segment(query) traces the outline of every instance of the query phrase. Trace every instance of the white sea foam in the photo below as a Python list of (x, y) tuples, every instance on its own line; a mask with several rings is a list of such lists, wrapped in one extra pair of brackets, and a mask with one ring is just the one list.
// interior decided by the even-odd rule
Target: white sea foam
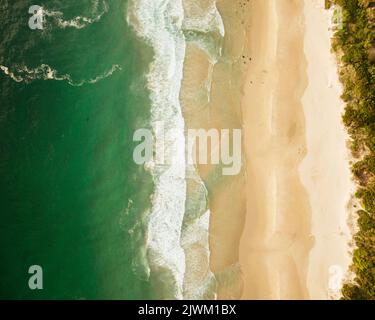
[[(210, 268), (209, 231), (209, 227), (210, 211), (208, 209), (207, 196), (207, 191), (203, 182), (194, 166), (188, 166), (187, 171), (187, 180), (188, 186), (185, 213), (185, 217), (182, 232), (181, 243), (184, 249), (186, 257), (186, 271), (184, 281), (184, 299), (215, 299), (216, 283), (216, 279)], [(210, 59), (211, 65), (205, 85), (205, 90), (207, 94), (207, 101), (210, 100), (213, 69), (221, 54), (221, 48), (218, 42), (225, 33), (223, 21), (216, 6), (216, 0), (206, 1), (188, 0), (184, 0), (185, 17), (183, 23), (183, 29), (189, 40), (206, 52)]]
[(8, 67), (1, 65), (0, 64), (0, 69), (2, 70), (5, 75), (7, 75), (15, 81), (18, 82), (22, 82), (23, 80), (23, 78), (19, 76), (18, 76), (11, 71), (10, 71)]
[(223, 38), (225, 34), (224, 24), (216, 5), (216, 0), (203, 1), (197, 0), (184, 0), (185, 17), (183, 23), (183, 30), (189, 42), (194, 42), (199, 47), (207, 53), (210, 58), (212, 64), (216, 64), (221, 54), (221, 47), (219, 41), (219, 39)]
[[(180, 299), (184, 298), (195, 299), (207, 296), (207, 288), (212, 285), (214, 277), (209, 268), (209, 249), (208, 242), (209, 210), (207, 210), (206, 193), (203, 183), (193, 166), (186, 169), (184, 123), (179, 99), (186, 46), (186, 40), (184, 34), (187, 30), (203, 32), (218, 32), (220, 36), (224, 34), (224, 28), (214, 0), (202, 17), (191, 17), (186, 20), (184, 14), (184, 5), (191, 5), (185, 0), (131, 0), (127, 12), (128, 23), (134, 28), (138, 36), (146, 41), (154, 49), (154, 59), (150, 66), (147, 78), (151, 101), (151, 125), (156, 133), (158, 121), (163, 121), (166, 126), (166, 136), (164, 142), (166, 148), (165, 163), (171, 163), (167, 166), (159, 166), (152, 161), (145, 166), (151, 171), (155, 185), (148, 229), (148, 258), (152, 273), (169, 272), (168, 279), (172, 277), (173, 291), (171, 295), (175, 298)], [(187, 187), (193, 178), (198, 185), (188, 191)], [(155, 146), (159, 145), (155, 140)]]
[(216, 285), (216, 281), (214, 276), (210, 269), (209, 231), (209, 226), (210, 212), (207, 208), (207, 191), (203, 182), (193, 166), (188, 166), (187, 173), (187, 195), (185, 211), (185, 217), (182, 230), (181, 244), (184, 249), (186, 260), (186, 270), (184, 280), (184, 299), (213, 299)]
[(220, 14), (216, 6), (216, 1), (212, 0), (207, 3), (207, 1), (188, 0), (184, 0), (185, 18), (183, 24), (183, 30), (196, 31), (205, 33), (214, 32), (218, 32), (223, 38), (225, 34), (225, 30), (223, 22)]
[(149, 164), (155, 182), (155, 186), (148, 230), (148, 256), (152, 272), (167, 271), (172, 279), (173, 292), (169, 293), (176, 299), (183, 299), (183, 282), (185, 270), (185, 257), (184, 252), (180, 244), (182, 223), (184, 215), (186, 190), (185, 169), (185, 149), (184, 124), (179, 99), (185, 50), (185, 40), (181, 29), (183, 18), (182, 0), (134, 0), (129, 4), (128, 13), (128, 23), (133, 26), (137, 34), (151, 45), (154, 51), (154, 60), (150, 66), (148, 77), (148, 86), (152, 103), (151, 114), (151, 125), (156, 131), (157, 121), (163, 120), (169, 128), (174, 128), (174, 130), (168, 130), (165, 138), (166, 154), (166, 162), (171, 164), (167, 166), (158, 166), (154, 163)]
[(67, 74), (59, 74), (59, 72), (46, 64), (43, 64), (35, 68), (30, 68), (24, 65), (15, 65), (12, 70), (8, 67), (0, 65), (0, 69), (2, 70), (4, 74), (8, 76), (12, 79), (17, 82), (22, 82), (29, 83), (36, 80), (47, 80), (66, 81), (69, 85), (78, 87), (87, 84), (94, 84), (110, 76), (117, 70), (121, 70), (120, 66), (116, 64), (102, 74), (90, 79), (79, 80), (79, 81), (72, 79), (71, 75)]
[(107, 13), (109, 9), (109, 7), (106, 1), (95, 0), (92, 5), (90, 17), (86, 17), (78, 16), (74, 18), (69, 20), (65, 20), (63, 12), (59, 11), (50, 11), (47, 9), (43, 9), (43, 15), (54, 19), (56, 23), (59, 28), (73, 28), (80, 29), (84, 28), (93, 23), (100, 21), (103, 15)]

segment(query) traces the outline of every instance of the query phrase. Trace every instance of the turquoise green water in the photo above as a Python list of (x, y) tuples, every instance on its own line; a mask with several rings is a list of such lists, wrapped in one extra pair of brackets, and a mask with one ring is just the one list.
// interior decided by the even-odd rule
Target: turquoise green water
[[(28, 28), (28, 7), (34, 3), (24, 0), (0, 0), (1, 25), (0, 64), (14, 71), (21, 66), (36, 68), (42, 64), (48, 64), (61, 75), (69, 74), (74, 83), (95, 78), (117, 65), (121, 68), (96, 83), (73, 86), (67, 81), (39, 80), (16, 82), (0, 71), (0, 199), (1, 203), (0, 242), (0, 298), (55, 299), (138, 299), (151, 297), (150, 287), (142, 264), (145, 241), (146, 209), (150, 207), (150, 197), (153, 187), (151, 178), (142, 167), (135, 165), (132, 159), (133, 142), (132, 137), (135, 128), (147, 127), (150, 109), (145, 82), (145, 74), (151, 58), (151, 50), (137, 39), (126, 23), (126, 1), (108, 0), (109, 9), (99, 21), (81, 28), (60, 28), (50, 19), (46, 20), (44, 30), (32, 30)], [(92, 1), (45, 1), (41, 4), (49, 9), (62, 11), (65, 19), (92, 14)], [(43, 269), (43, 290), (30, 290), (28, 286), (28, 267), (39, 264)]]

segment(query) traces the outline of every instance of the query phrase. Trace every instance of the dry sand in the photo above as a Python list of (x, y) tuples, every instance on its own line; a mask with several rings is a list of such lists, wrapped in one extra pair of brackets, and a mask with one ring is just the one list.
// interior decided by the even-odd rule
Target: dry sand
[(341, 85), (338, 78), (336, 61), (334, 55), (329, 53), (331, 48), (329, 27), (330, 13), (324, 9), (324, 1), (312, 0), (305, 0), (306, 33), (305, 40), (305, 53), (308, 63), (309, 84), (302, 100), (306, 120), (306, 134), (308, 153), (300, 167), (301, 179), (309, 195), (312, 212), (312, 224), (311, 229), (315, 239), (315, 244), (310, 253), (309, 269), (307, 283), (311, 298), (315, 299), (338, 298), (341, 282), (351, 260), (348, 245), (351, 239), (351, 233), (347, 226), (348, 212), (346, 207), (351, 193), (354, 192), (355, 186), (351, 179), (351, 175), (348, 164), (348, 152), (345, 142), (348, 138), (341, 121), (341, 114), (345, 104), (340, 100), (341, 90)]
[(249, 46), (248, 50), (252, 60), (244, 85), (243, 109), (244, 113), (245, 149), (247, 160), (247, 205), (246, 222), (240, 246), (240, 261), (244, 282), (243, 299), (325, 299), (329, 297), (329, 286), (339, 288), (340, 274), (345, 271), (350, 260), (347, 247), (349, 232), (346, 226), (347, 214), (345, 210), (352, 188), (345, 144), (346, 137), (341, 122), (342, 103), (339, 98), (340, 90), (334, 58), (330, 52), (329, 14), (324, 10), (324, 1), (298, 0), (252, 0), (250, 7), (251, 14), (248, 32)]
[(286, 0), (258, 0), (251, 3), (252, 20), (249, 31), (251, 64), (247, 76), (243, 101), (245, 138), (245, 149), (247, 160), (247, 208), (246, 223), (240, 247), (240, 262), (244, 278), (243, 299), (309, 299), (306, 281), (308, 266), (308, 255), (313, 243), (310, 231), (310, 205), (307, 193), (302, 184), (298, 172), (298, 168), (306, 153), (305, 122), (301, 99), (307, 85), (306, 62), (303, 50), (304, 29), (303, 2)]

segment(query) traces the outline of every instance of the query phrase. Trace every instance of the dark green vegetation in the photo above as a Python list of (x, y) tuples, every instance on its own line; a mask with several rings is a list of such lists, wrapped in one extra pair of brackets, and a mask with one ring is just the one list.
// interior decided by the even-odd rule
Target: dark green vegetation
[(365, 0), (335, 0), (334, 3), (339, 5), (343, 11), (343, 26), (336, 31), (334, 41), (334, 49), (340, 60), (340, 76), (344, 89), (342, 97), (346, 105), (345, 112), (343, 118), (345, 124), (351, 137), (351, 147), (355, 162), (352, 167), (353, 174), (358, 185), (356, 196), (360, 201), (362, 209), (357, 212), (359, 230), (355, 237), (356, 248), (354, 252), (352, 268), (356, 276), (353, 283), (345, 284), (342, 291), (344, 299), (375, 299), (375, 89), (374, 83), (375, 77), (375, 1)]

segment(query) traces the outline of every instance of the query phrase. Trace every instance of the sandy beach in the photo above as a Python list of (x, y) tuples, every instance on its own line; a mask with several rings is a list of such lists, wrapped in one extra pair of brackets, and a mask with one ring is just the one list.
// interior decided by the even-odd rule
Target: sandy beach
[(309, 83), (302, 100), (306, 122), (306, 137), (308, 153), (300, 167), (300, 173), (301, 179), (308, 193), (311, 204), (311, 210), (312, 222), (311, 229), (315, 239), (315, 243), (310, 253), (309, 269), (307, 281), (311, 299), (339, 298), (341, 283), (351, 261), (348, 245), (352, 238), (351, 231), (348, 227), (348, 214), (351, 209), (349, 205), (350, 195), (355, 193), (355, 185), (351, 179), (351, 174), (348, 163), (348, 150), (345, 145), (348, 137), (341, 121), (341, 114), (345, 106), (340, 98), (342, 90), (337, 73), (337, 65), (334, 55), (329, 53), (331, 47), (330, 38), (330, 33), (327, 27), (330, 22), (330, 13), (324, 9), (323, 1), (305, 1), (305, 10), (306, 32), (304, 49), (308, 64), (307, 70), (309, 78)]
[[(209, 261), (199, 273), (203, 276), (195, 280), (197, 285), (211, 270), (217, 282), (217, 299), (320, 299), (337, 298), (342, 279), (350, 261), (348, 244), (351, 237), (346, 223), (348, 216), (346, 207), (353, 189), (347, 157), (346, 136), (341, 120), (343, 105), (340, 99), (340, 87), (335, 59), (331, 52), (330, 13), (324, 9), (324, 0), (254, 0), (235, 3), (224, 0), (218, 0), (216, 4), (225, 27), (221, 56), (217, 60), (195, 41), (188, 42), (184, 64), (184, 75), (180, 97), (187, 128), (243, 128), (243, 170), (239, 176), (220, 177), (216, 165), (200, 165), (197, 169), (207, 189), (210, 214), (209, 231)], [(195, 17), (198, 12), (209, 12), (212, 1), (190, 1), (186, 18)], [(194, 266), (194, 261), (187, 260), (187, 271)]]
[[(248, 66), (242, 57), (247, 38), (243, 23), (248, 20), (249, 14), (248, 5), (244, 6), (240, 1), (235, 3), (225, 0), (218, 0), (216, 4), (225, 27), (225, 35), (222, 39), (222, 52), (216, 57), (211, 55), (196, 41), (188, 41), (184, 63), (183, 78), (180, 97), (186, 128), (223, 129), (231, 129), (242, 128), (242, 77)], [(240, 238), (246, 215), (246, 188), (244, 167), (241, 174), (233, 176), (222, 176), (220, 166), (214, 165), (199, 165), (197, 169), (207, 189), (210, 214), (209, 231), (209, 246), (210, 256), (208, 268), (213, 272), (217, 283), (217, 299), (237, 299), (241, 298), (242, 286), (239, 264), (239, 248)], [(214, 1), (193, 1), (185, 1), (185, 19), (208, 15), (215, 3)], [(186, 269), (190, 270), (191, 264), (187, 260)], [(201, 273), (209, 272), (205, 268)], [(192, 10), (186, 10), (190, 5)], [(201, 278), (196, 283), (202, 283)]]
[(337, 295), (342, 277), (350, 261), (347, 244), (351, 236), (346, 225), (347, 216), (346, 205), (352, 191), (352, 186), (347, 158), (346, 137), (341, 121), (343, 106), (340, 100), (340, 88), (337, 76), (337, 68), (330, 50), (329, 14), (324, 8), (324, 1), (254, 0), (250, 5), (251, 16), (248, 31), (248, 53), (252, 60), (246, 76), (242, 103), (244, 115), (245, 145), (247, 172), (247, 203), (246, 222), (241, 241), (239, 255), (244, 284), (242, 299), (326, 299)]
[(308, 257), (313, 241), (310, 230), (311, 212), (308, 195), (300, 180), (298, 168), (306, 153), (305, 122), (301, 99), (307, 85), (306, 62), (303, 50), (304, 28), (303, 1), (253, 1), (249, 10), (253, 13), (248, 36), (250, 40), (249, 51), (252, 61), (245, 81), (243, 103), (244, 114), (245, 148), (247, 163), (247, 204), (246, 223), (240, 247), (240, 262), (244, 278), (243, 299), (309, 299), (306, 281), (308, 268)]

